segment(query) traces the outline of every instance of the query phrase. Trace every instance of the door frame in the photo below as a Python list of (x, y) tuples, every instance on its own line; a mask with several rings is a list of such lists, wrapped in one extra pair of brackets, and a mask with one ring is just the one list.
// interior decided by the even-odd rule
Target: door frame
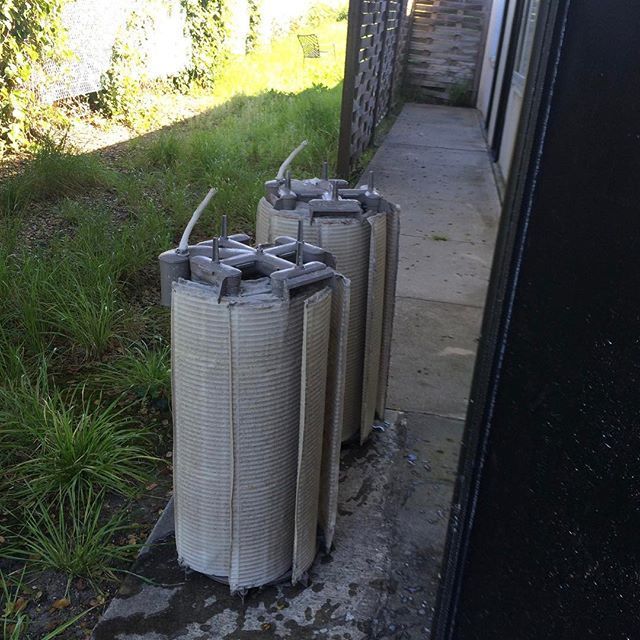
[[(493, 162), (498, 162), (501, 147), (514, 69), (519, 37), (526, 0), (511, 0), (515, 3), (512, 23), (510, 27), (509, 41), (505, 53), (505, 65), (503, 74), (500, 79), (496, 78), (496, 85), (499, 81), (499, 90), (497, 104), (495, 105), (496, 113), (493, 135), (489, 141), (489, 148)], [(505, 15), (505, 30), (507, 20), (508, 14)]]

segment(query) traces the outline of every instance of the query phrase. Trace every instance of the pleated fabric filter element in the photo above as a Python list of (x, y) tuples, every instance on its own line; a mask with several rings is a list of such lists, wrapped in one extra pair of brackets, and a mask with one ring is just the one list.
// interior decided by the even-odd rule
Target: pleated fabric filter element
[(298, 458), (297, 454), (299, 425), (300, 383), (304, 297), (299, 297), (287, 303), (275, 300), (270, 304), (232, 304), (231, 335), (232, 351), (233, 465), (231, 565), (228, 579), (232, 590), (259, 586), (281, 577), (291, 569), (294, 527), (294, 512)]
[[(342, 424), (342, 441), (350, 440), (360, 430), (363, 368), (368, 277), (368, 261), (370, 230), (369, 225), (355, 218), (318, 218), (312, 223), (308, 217), (303, 219), (305, 238), (311, 243), (327, 250), (335, 257), (338, 271), (350, 280), (350, 310), (345, 382), (344, 414)], [(259, 204), (257, 218), (256, 241), (260, 243), (272, 243), (278, 237), (284, 235), (292, 235), (297, 227), (300, 216), (296, 211), (276, 211), (263, 197)]]
[[(259, 202), (257, 211), (256, 242), (264, 244), (273, 243), (278, 236), (292, 234), (299, 221), (303, 221), (306, 239), (330, 252), (336, 259), (336, 269), (351, 280), (350, 301), (350, 312), (345, 379), (345, 392), (342, 437), (343, 441), (352, 440), (357, 434), (362, 442), (369, 434), (375, 422), (384, 418), (397, 275), (399, 224), (399, 208), (378, 196), (368, 199), (361, 190), (341, 190), (349, 198), (360, 198), (363, 207), (360, 215), (333, 215), (313, 217), (309, 208), (314, 202), (298, 202), (294, 210), (276, 209), (265, 196)], [(374, 201), (379, 212), (366, 213), (366, 203)], [(346, 201), (339, 200), (337, 207)], [(378, 221), (372, 226), (373, 219)]]
[(382, 330), (381, 353), (379, 369), (378, 392), (376, 410), (378, 416), (383, 417), (386, 411), (387, 403), (388, 376), (389, 372), (394, 319), (395, 315), (396, 288), (399, 260), (400, 210), (399, 206), (383, 200), (383, 209), (386, 214), (386, 258)]
[(305, 241), (300, 223), (295, 237), (278, 237), (272, 246), (252, 248), (246, 244), (249, 238), (243, 234), (228, 235), (226, 216), (222, 219), (221, 235), (191, 246), (188, 236), (216, 189), (211, 189), (194, 213), (177, 247), (160, 253), (161, 304), (172, 308), (172, 379), (174, 427), (174, 497), (176, 546), (181, 564), (230, 584), (232, 591), (242, 591), (290, 576), (295, 583), (308, 570), (316, 554), (318, 523), (323, 528), (326, 547), (330, 549), (336, 521), (342, 419), (344, 412), (345, 378), (350, 307), (350, 280), (335, 271), (335, 256)]
[(349, 280), (341, 275), (336, 275), (333, 286), (330, 340), (329, 344), (326, 404), (321, 471), (319, 503), (319, 523), (324, 533), (325, 551), (330, 552), (335, 531), (338, 505), (339, 472), (343, 417), (344, 412), (345, 376), (347, 356), (347, 344), (349, 328), (350, 298), (351, 285)]
[(231, 507), (233, 471), (232, 436), (231, 370), (230, 315), (228, 306), (217, 304), (205, 287), (181, 281), (173, 290), (172, 329), (172, 384), (174, 431), (174, 497), (176, 542), (181, 561), (197, 571), (216, 576), (228, 576), (231, 551)]
[(369, 256), (367, 296), (366, 317), (366, 333), (364, 353), (362, 408), (362, 415), (360, 429), (360, 439), (363, 443), (371, 432), (376, 416), (376, 407), (378, 399), (379, 376), (382, 352), (382, 343), (384, 312), (384, 303), (387, 248), (387, 223), (386, 214), (380, 213), (368, 218), (367, 222), (371, 228)]
[(324, 424), (329, 342), (331, 326), (331, 291), (326, 289), (305, 300), (304, 312), (301, 379), (300, 428), (298, 442), (298, 466), (295, 511), (295, 524), (292, 575), (292, 582), (297, 582), (312, 563), (316, 553), (316, 532), (318, 521), (318, 515)]
[(278, 297), (255, 281), (243, 284), (239, 295), (217, 297), (208, 285), (182, 280), (172, 286), (172, 329), (175, 449), (174, 464), (176, 541), (180, 561), (191, 569), (227, 581), (234, 592), (280, 579), (293, 568), (295, 580), (308, 569), (315, 555), (322, 450), (324, 433), (327, 369), (333, 305), (331, 285), (300, 290), (289, 297)]

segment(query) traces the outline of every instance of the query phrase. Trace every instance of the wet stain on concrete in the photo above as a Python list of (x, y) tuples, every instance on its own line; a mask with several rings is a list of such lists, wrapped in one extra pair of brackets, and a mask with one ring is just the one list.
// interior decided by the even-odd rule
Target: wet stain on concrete
[[(351, 466), (343, 465), (345, 479), (341, 489), (341, 510), (334, 547), (329, 554), (320, 553), (310, 572), (309, 585), (294, 585), (288, 583), (251, 590), (242, 598), (230, 595), (228, 586), (193, 572), (186, 571), (178, 565), (173, 538), (169, 537), (139, 560), (133, 571), (143, 577), (129, 576), (110, 612), (94, 631), (94, 640), (196, 640), (204, 637), (230, 639), (361, 640), (402, 637), (388, 628), (407, 632), (416, 619), (428, 624), (427, 617), (420, 614), (426, 594), (404, 589), (417, 585), (416, 572), (433, 566), (433, 554), (416, 543), (409, 547), (396, 544), (399, 512), (412, 521), (425, 516), (414, 509), (412, 492), (407, 496), (407, 486), (421, 479), (424, 469), (408, 465), (404, 455), (407, 449), (403, 427), (375, 433), (364, 453), (347, 450), (343, 455), (351, 461)], [(156, 607), (143, 611), (142, 603), (147, 597), (155, 598)], [(412, 527), (403, 523), (405, 539)], [(415, 637), (425, 638), (424, 632)], [(421, 582), (420, 589), (428, 589)]]

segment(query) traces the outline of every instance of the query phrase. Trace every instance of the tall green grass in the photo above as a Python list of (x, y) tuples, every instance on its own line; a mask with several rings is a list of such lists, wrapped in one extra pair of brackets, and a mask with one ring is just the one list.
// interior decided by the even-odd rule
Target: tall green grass
[(168, 401), (170, 396), (171, 386), (170, 351), (168, 346), (162, 345), (154, 349), (143, 343), (141, 344), (133, 345), (121, 356), (113, 362), (101, 367), (94, 379), (102, 388), (108, 388), (122, 393), (132, 391), (141, 398), (147, 398), (155, 400), (164, 399)]
[(108, 403), (102, 402), (102, 397), (87, 395), (82, 388), (62, 391), (51, 385), (46, 374), (46, 368), (42, 367), (37, 378), (31, 381), (26, 375), (0, 388), (0, 456), (4, 463), (3, 489), (24, 506), (29, 504), (31, 496), (49, 496), (68, 489), (82, 488), (101, 489), (124, 495), (134, 495), (139, 487), (149, 480), (149, 463), (153, 458), (148, 454), (149, 432), (120, 407), (117, 399)]
[(17, 575), (8, 575), (0, 571), (0, 620), (3, 640), (20, 640), (25, 637), (29, 624), (29, 617), (24, 611), (26, 600), (22, 597), (24, 574), (24, 568), (15, 574)]
[(113, 178), (112, 173), (95, 157), (78, 155), (66, 152), (63, 144), (45, 140), (41, 144), (20, 173), (6, 181), (0, 188), (0, 214), (13, 214), (23, 212), (31, 202), (42, 200), (53, 200), (61, 197), (82, 194), (88, 189), (109, 186)]
[(202, 116), (178, 132), (161, 133), (140, 148), (135, 157), (136, 165), (144, 167), (148, 175), (157, 177), (166, 209), (174, 220), (184, 223), (210, 184), (220, 189), (210, 208), (214, 215), (229, 214), (236, 228), (253, 231), (256, 204), (263, 191), (263, 181), (274, 177), (281, 163), (304, 138), (310, 143), (296, 161), (295, 171), (309, 175), (320, 175), (323, 160), (335, 161), (339, 127), (338, 115), (341, 96), (340, 85), (331, 88), (316, 86), (295, 94), (271, 91), (249, 98), (242, 96), (234, 98), (222, 108)]
[(40, 499), (26, 516), (21, 534), (24, 543), (16, 550), (16, 557), (29, 558), (32, 565), (39, 568), (59, 571), (71, 577), (80, 576), (91, 579), (104, 578), (115, 579), (115, 572), (119, 562), (131, 558), (138, 546), (129, 544), (120, 546), (113, 544), (114, 537), (124, 530), (131, 529), (131, 524), (124, 522), (123, 513), (106, 518), (102, 516), (104, 509), (104, 493), (96, 493), (90, 490), (72, 489), (59, 495), (52, 506)]

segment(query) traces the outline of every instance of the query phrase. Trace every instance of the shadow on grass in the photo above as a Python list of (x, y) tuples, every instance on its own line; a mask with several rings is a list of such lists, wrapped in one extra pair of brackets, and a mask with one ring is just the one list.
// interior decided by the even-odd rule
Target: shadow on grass
[(341, 90), (339, 84), (330, 88), (318, 85), (295, 94), (271, 90), (255, 96), (236, 95), (221, 105), (203, 113), (155, 131), (87, 154), (75, 155), (50, 142), (43, 144), (19, 174), (6, 180), (0, 188), (0, 213), (7, 215), (19, 214), (32, 204), (47, 204), (51, 213), (55, 213), (61, 199), (78, 199), (86, 204), (84, 196), (91, 195), (93, 209), (108, 208), (112, 203), (104, 196), (114, 191), (130, 213), (135, 213), (143, 203), (136, 199), (142, 189), (153, 188), (146, 196), (165, 213), (176, 214), (180, 223), (210, 183), (219, 187), (219, 195), (211, 205), (214, 212), (225, 211), (240, 220), (253, 221), (253, 207), (262, 190), (262, 181), (273, 176), (280, 163), (303, 138), (311, 143), (296, 163), (300, 171), (317, 173), (324, 159), (334, 164), (337, 147)]
[[(323, 160), (335, 161), (339, 125), (340, 85), (331, 88), (315, 86), (297, 94), (268, 91), (255, 97), (237, 96), (212, 110), (160, 130), (89, 154), (75, 156), (50, 143), (42, 147), (20, 173), (0, 187), (0, 220), (4, 228), (0, 248), (0, 277), (4, 298), (11, 303), (0, 310), (2, 325), (24, 345), (28, 354), (36, 356), (55, 347), (58, 354), (74, 351), (73, 361), (103, 357), (118, 340), (147, 340), (147, 328), (131, 315), (154, 304), (156, 291), (155, 257), (177, 240), (192, 212), (211, 185), (220, 190), (195, 230), (194, 239), (209, 237), (218, 229), (220, 215), (228, 214), (232, 230), (253, 233), (256, 206), (263, 190), (263, 182), (273, 177), (284, 158), (305, 138), (310, 144), (296, 162), (296, 171), (319, 175)], [(133, 300), (137, 308), (127, 308)]]

